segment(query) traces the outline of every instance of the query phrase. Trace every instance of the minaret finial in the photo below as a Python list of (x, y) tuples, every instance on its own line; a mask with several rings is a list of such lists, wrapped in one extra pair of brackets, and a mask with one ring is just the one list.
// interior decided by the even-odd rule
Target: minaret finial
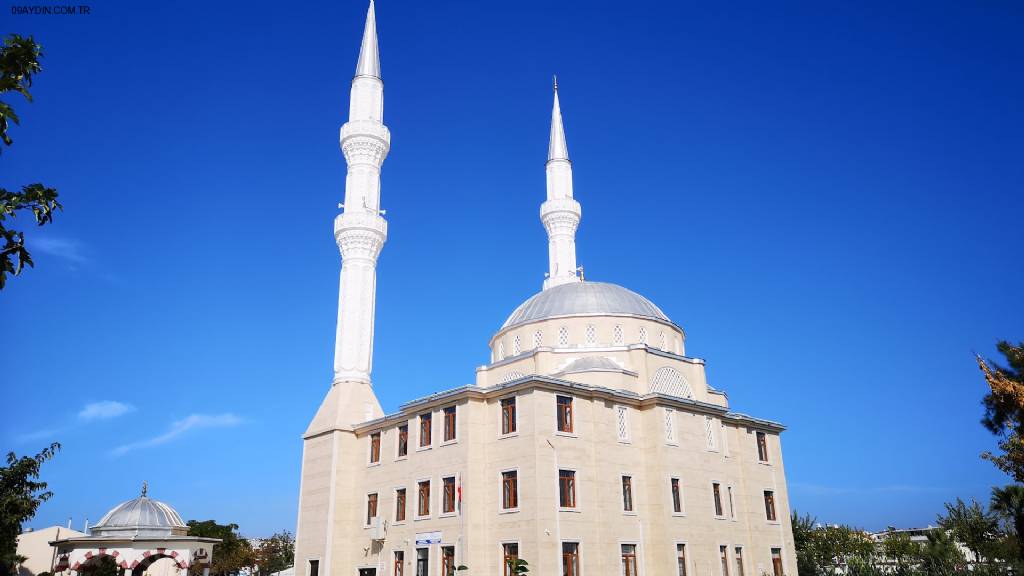
[(549, 146), (549, 151), (548, 160), (569, 160), (563, 123), (560, 107), (558, 92), (557, 77), (554, 77), (554, 99), (552, 113)]
[(141, 493), (141, 497), (147, 497), (148, 487), (148, 482), (144, 481), (142, 485)]
[(375, 18), (375, 9), (373, 0), (370, 0), (355, 76), (370, 76), (380, 78), (381, 76)]
[(557, 94), (558, 88), (557, 75), (553, 75), (553, 89)]

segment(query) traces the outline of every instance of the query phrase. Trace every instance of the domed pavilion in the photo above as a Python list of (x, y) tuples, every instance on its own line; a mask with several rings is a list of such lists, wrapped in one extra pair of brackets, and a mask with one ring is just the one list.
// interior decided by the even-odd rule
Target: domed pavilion
[(98, 523), (89, 529), (89, 535), (58, 540), (50, 543), (57, 548), (57, 561), (54, 567), (54, 573), (68, 573), (72, 576), (89, 571), (90, 566), (109, 558), (119, 567), (121, 576), (140, 576), (155, 563), (164, 559), (182, 576), (187, 576), (190, 568), (196, 565), (202, 565), (204, 576), (208, 575), (214, 545), (222, 541), (214, 538), (189, 536), (187, 527), (176, 510), (168, 504), (148, 497), (145, 482), (140, 497), (120, 503), (104, 515)]

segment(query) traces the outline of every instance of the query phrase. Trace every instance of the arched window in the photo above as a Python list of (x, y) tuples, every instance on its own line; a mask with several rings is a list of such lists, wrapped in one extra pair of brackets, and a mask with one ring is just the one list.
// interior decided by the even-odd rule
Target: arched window
[(613, 331), (613, 344), (621, 346), (624, 342), (624, 338), (622, 329), (621, 325), (615, 325)]
[(568, 346), (568, 330), (565, 326), (559, 327), (559, 345), (565, 347), (563, 346)]
[(684, 398), (693, 399), (692, 389), (680, 372), (670, 367), (662, 367), (656, 371), (650, 383), (649, 388), (649, 393), (659, 393)]
[(594, 325), (588, 324), (586, 327), (586, 345), (596, 345), (596, 329)]
[(534, 348), (539, 348), (542, 344), (542, 333), (539, 329), (533, 333), (533, 344)]

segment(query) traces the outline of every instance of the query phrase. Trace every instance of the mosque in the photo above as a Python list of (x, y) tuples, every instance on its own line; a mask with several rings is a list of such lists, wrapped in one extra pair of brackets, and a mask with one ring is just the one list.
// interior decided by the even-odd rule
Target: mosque
[(371, 0), (350, 95), (349, 121), (341, 127), (340, 146), (348, 164), (343, 209), (333, 227), (342, 258), (333, 382), (304, 435), (295, 562), (295, 576), (428, 576), (513, 574), (516, 560), (528, 561), (531, 574), (574, 576), (796, 576), (796, 562), (780, 440), (782, 424), (732, 411), (726, 393), (707, 385), (704, 361), (685, 355), (685, 331), (651, 301), (620, 285), (584, 280), (576, 262), (575, 233), (581, 218), (580, 204), (574, 197), (572, 173), (556, 84), (546, 171), (547, 196), (539, 212), (549, 240), (549, 268), (541, 291), (516, 307), (490, 340), (490, 364), (477, 369), (475, 384), (412, 400), (390, 414), (383, 413), (371, 382), (377, 258), (387, 238), (387, 223), (380, 208), (380, 170), (389, 150), (391, 133), (383, 123), (383, 93), (374, 8)]

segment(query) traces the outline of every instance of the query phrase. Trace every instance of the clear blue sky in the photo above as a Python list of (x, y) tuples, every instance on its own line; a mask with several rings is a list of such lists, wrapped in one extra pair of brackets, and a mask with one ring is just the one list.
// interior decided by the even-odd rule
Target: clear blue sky
[[(374, 383), (386, 411), (423, 394), (472, 382), (475, 367), (487, 361), (487, 340), (517, 304), (539, 289), (546, 266), (546, 240), (537, 212), (543, 197), (552, 72), (559, 78), (577, 197), (584, 206), (577, 251), (590, 279), (620, 283), (651, 298), (688, 332), (687, 353), (707, 359), (710, 384), (728, 391), (734, 409), (788, 424), (783, 443), (792, 504), (825, 520), (875, 528), (927, 524), (954, 497), (984, 499), (1005, 478), (977, 456), (995, 442), (979, 424), (984, 386), (971, 352), (992, 356), (997, 338), (1024, 340), (1021, 212), (1024, 207), (1024, 13), (1019, 2), (803, 3), (692, 6), (681, 2), (381, 2), (377, 6), (388, 123), (394, 138), (381, 183), (391, 231), (379, 264)], [(56, 496), (42, 507), (33, 526), (97, 517), (149, 481), (151, 495), (175, 505), (185, 517), (237, 522), (248, 536), (294, 528), (302, 432), (328, 389), (331, 373), (339, 262), (331, 225), (343, 192), (345, 163), (337, 147), (366, 8), (364, 0), (302, 5), (274, 2), (97, 2), (88, 16), (13, 16), (4, 3), (3, 31), (35, 35), (47, 51), (32, 106), (11, 98), (23, 120), (0, 159), (0, 184), (8, 188), (39, 180), (58, 188), (66, 208), (53, 225), (29, 236), (38, 267), (13, 280), (0, 297), (4, 341), (0, 446), (28, 454), (57, 439), (65, 449), (44, 471)]]

